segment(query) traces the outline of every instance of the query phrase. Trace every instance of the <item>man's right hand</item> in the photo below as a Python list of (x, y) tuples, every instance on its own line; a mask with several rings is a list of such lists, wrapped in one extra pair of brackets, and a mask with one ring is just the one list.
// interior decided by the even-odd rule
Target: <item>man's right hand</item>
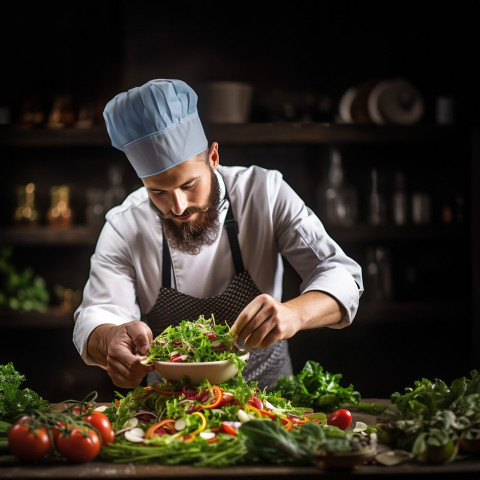
[(150, 328), (143, 321), (134, 321), (117, 326), (112, 324), (102, 325), (96, 328), (90, 336), (88, 343), (88, 354), (93, 360), (106, 370), (115, 385), (122, 388), (132, 388), (138, 386), (147, 373), (155, 369), (151, 366), (146, 366), (140, 363), (141, 359), (136, 353), (145, 354), (153, 338)]

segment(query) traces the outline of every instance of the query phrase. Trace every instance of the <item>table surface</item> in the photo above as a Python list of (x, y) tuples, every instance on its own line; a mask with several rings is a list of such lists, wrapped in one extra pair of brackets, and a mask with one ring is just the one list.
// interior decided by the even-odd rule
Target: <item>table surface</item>
[[(92, 480), (109, 479), (146, 479), (159, 478), (163, 480), (202, 479), (220, 480), (225, 478), (234, 479), (253, 478), (260, 477), (264, 480), (269, 479), (294, 479), (323, 478), (341, 479), (355, 477), (380, 479), (387, 478), (402, 479), (405, 475), (410, 480), (417, 478), (426, 480), (435, 478), (470, 479), (480, 480), (480, 454), (475, 457), (471, 457), (445, 465), (429, 465), (414, 461), (394, 466), (385, 466), (370, 464), (363, 465), (353, 470), (329, 470), (314, 466), (278, 466), (268, 465), (234, 466), (226, 468), (216, 468), (196, 467), (184, 465), (170, 466), (155, 464), (143, 464), (100, 462), (96, 461), (79, 465), (72, 465), (56, 459), (37, 465), (29, 465), (12, 462), (0, 465), (0, 478), (29, 479), (75, 479), (79, 478)], [(376, 424), (376, 416), (353, 411), (353, 420), (371, 424)], [(388, 400), (380, 399), (366, 399), (362, 401), (388, 404)]]

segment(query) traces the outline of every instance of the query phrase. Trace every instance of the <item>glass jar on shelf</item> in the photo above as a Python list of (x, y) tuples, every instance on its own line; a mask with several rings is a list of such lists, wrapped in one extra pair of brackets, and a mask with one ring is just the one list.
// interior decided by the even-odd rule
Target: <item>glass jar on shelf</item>
[(17, 192), (18, 194), (18, 201), (14, 216), (14, 221), (16, 225), (28, 226), (27, 225), (33, 226), (37, 225), (38, 219), (38, 213), (35, 207), (35, 183), (29, 183), (24, 187), (19, 187)]
[(51, 204), (47, 214), (47, 221), (51, 227), (62, 228), (66, 228), (71, 226), (73, 218), (72, 217), (72, 212), (69, 205), (70, 191), (68, 186), (63, 185), (61, 186), (55, 186), (50, 189), (51, 199)]

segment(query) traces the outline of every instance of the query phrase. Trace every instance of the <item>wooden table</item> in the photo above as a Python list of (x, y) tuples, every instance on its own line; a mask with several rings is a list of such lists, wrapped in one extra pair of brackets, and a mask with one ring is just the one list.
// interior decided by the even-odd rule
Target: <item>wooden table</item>
[[(372, 478), (376, 480), (386, 479), (401, 480), (405, 478), (409, 480), (420, 479), (424, 480), (449, 478), (453, 480), (464, 479), (480, 480), (480, 455), (463, 460), (459, 460), (447, 465), (427, 465), (414, 461), (391, 467), (370, 464), (364, 465), (354, 470), (326, 470), (320, 467), (276, 466), (269, 465), (237, 466), (226, 468), (214, 468), (183, 466), (169, 466), (153, 464), (143, 465), (127, 463), (123, 464), (96, 461), (80, 465), (72, 465), (57, 459), (40, 465), (28, 465), (15, 462), (5, 465), (0, 465), (0, 479), (70, 479), (80, 479), (96, 480), (113, 479), (117, 480), (130, 479), (140, 480), (158, 478), (164, 480), (191, 480), (210, 479), (208, 480), (259, 478), (263, 480), (302, 479), (322, 478), (323, 479)], [(375, 416), (362, 413), (353, 412), (353, 422), (360, 421), (371, 425), (376, 423)], [(388, 403), (385, 399), (364, 399), (365, 402)]]

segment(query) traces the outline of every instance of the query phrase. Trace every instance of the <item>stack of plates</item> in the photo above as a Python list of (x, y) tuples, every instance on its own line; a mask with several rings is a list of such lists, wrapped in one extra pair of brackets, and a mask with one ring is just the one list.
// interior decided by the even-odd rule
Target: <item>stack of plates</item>
[(369, 80), (357, 87), (353, 87), (347, 90), (342, 97), (339, 106), (340, 121), (347, 123), (360, 123), (389, 124), (410, 125), (418, 123), (424, 114), (424, 102), (419, 90), (406, 80), (400, 78), (387, 80)]

